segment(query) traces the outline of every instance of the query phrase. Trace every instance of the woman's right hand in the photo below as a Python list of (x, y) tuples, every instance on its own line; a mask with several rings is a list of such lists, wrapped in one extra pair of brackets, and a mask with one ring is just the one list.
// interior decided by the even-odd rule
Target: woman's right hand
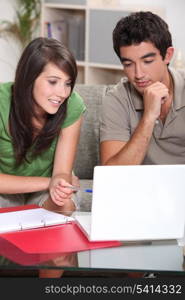
[(51, 198), (54, 203), (59, 206), (63, 206), (68, 203), (67, 202), (71, 201), (71, 198), (74, 191), (73, 187), (71, 184), (61, 177), (58, 176), (53, 178), (52, 177), (49, 188)]

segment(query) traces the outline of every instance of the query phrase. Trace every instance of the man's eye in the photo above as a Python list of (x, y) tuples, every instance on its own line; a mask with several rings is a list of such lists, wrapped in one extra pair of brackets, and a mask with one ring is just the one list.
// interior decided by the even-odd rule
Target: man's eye
[(153, 60), (149, 60), (151, 61), (143, 61), (147, 64), (149, 64), (153, 62)]

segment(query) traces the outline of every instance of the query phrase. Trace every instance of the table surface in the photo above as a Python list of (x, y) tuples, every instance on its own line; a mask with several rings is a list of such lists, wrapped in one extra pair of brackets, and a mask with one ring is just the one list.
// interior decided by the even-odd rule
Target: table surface
[[(158, 272), (173, 272), (185, 275), (185, 266), (183, 252), (183, 248), (179, 246), (175, 240), (169, 240), (167, 241), (156, 241), (144, 243), (126, 243), (119, 247), (107, 248), (70, 253), (31, 254), (26, 253), (17, 248), (7, 249), (6, 248), (8, 255), (0, 256), (0, 269), (38, 269), (45, 268), (71, 270), (84, 270), (125, 271), (137, 271), (145, 272), (149, 271)], [(1, 240), (0, 245), (0, 249), (3, 245)]]
[(183, 247), (179, 246), (176, 240), (164, 240), (141, 242), (123, 242), (121, 246), (118, 247), (104, 248), (93, 250), (84, 251), (69, 253), (27, 253), (22, 250), (11, 243), (7, 242), (4, 238), (0, 237), (0, 269), (26, 269), (57, 268), (67, 270), (99, 270), (110, 271), (114, 270), (119, 271), (138, 271), (145, 272), (149, 271), (160, 272), (174, 272), (185, 275), (185, 260), (183, 251)]

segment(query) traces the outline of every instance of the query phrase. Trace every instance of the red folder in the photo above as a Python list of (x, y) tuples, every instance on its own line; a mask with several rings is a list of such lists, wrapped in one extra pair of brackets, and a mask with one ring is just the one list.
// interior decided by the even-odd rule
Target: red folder
[[(45, 254), (68, 253), (82, 251), (93, 249), (108, 247), (114, 247), (122, 245), (120, 241), (106, 241), (90, 242), (75, 222), (65, 224), (50, 226), (32, 229), (0, 234), (0, 237), (13, 245), (18, 248), (22, 251), (28, 254)], [(20, 210), (24, 209), (39, 208), (35, 205), (28, 205), (26, 206), (22, 206), (10, 208), (6, 208), (0, 209), (0, 213)], [(1, 252), (1, 243), (0, 245), (0, 254)]]
[(60, 256), (62, 254), (58, 253), (49, 253), (44, 254), (36, 253), (30, 254), (23, 251), (13, 244), (4, 239), (5, 238), (0, 237), (0, 255), (1, 255), (14, 262), (15, 263), (22, 265), (38, 265), (38, 264), (52, 260)]

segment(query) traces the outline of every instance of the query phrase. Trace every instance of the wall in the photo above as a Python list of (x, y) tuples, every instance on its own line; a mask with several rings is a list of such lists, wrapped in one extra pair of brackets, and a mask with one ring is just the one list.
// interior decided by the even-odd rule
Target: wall
[[(0, 38), (0, 82), (11, 81), (14, 79), (15, 68), (19, 57), (20, 55), (20, 51), (16, 42), (11, 39), (7, 40)], [(13, 20), (15, 15), (14, 9), (15, 7), (15, 0), (0, 0), (0, 19), (7, 20)]]
[[(149, 8), (152, 6), (157, 8), (158, 7), (164, 9), (165, 13), (164, 17), (169, 25), (172, 35), (175, 48), (182, 51), (184, 58), (185, 56), (185, 38), (184, 34), (185, 28), (185, 20), (184, 16), (185, 8), (185, 0), (154, 0), (156, 1), (148, 0), (116, 0), (120, 3), (123, 3), (124, 6), (128, 4), (130, 6), (136, 7), (139, 9), (145, 7)], [(9, 43), (3, 39), (0, 38), (0, 81), (8, 81), (14, 79), (14, 75), (16, 64), (20, 55), (20, 51), (17, 45), (13, 40), (9, 40)], [(0, 0), (0, 19), (7, 19), (11, 20), (14, 18), (14, 14), (15, 0)]]
[(129, 5), (129, 6), (133, 5), (133, 7), (140, 8), (145, 7), (143, 8), (150, 7), (158, 7), (163, 9), (165, 13), (164, 17), (169, 26), (173, 41), (173, 46), (174, 46), (176, 50), (180, 50), (182, 53), (184, 59), (185, 57), (185, 33), (184, 35), (185, 27), (185, 18), (184, 14), (185, 10), (185, 1), (183, 0), (154, 0), (156, 1), (148, 0), (118, 0), (119, 3), (124, 3), (121, 5)]

